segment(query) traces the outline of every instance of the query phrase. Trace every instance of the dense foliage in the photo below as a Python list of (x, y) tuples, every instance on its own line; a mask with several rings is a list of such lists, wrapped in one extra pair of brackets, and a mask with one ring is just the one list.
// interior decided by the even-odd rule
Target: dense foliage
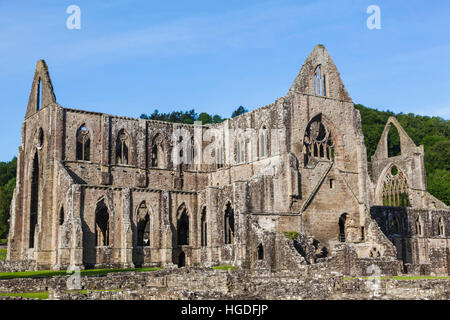
[[(365, 138), (368, 160), (374, 153), (389, 116), (395, 116), (408, 134), (417, 145), (424, 145), (425, 151), (425, 163), (427, 178), (428, 191), (448, 205), (450, 204), (450, 121), (437, 117), (430, 117), (411, 114), (395, 114), (389, 111), (379, 111), (358, 104), (354, 106), (360, 111), (362, 122), (362, 127)], [(17, 160), (15, 158), (8, 162), (0, 162), (0, 239), (7, 237), (10, 205), (15, 185)], [(160, 113), (157, 109), (150, 115), (142, 114), (140, 118), (191, 124), (195, 121), (200, 121), (204, 124), (219, 123), (226, 120), (218, 115), (211, 115), (204, 112), (197, 114), (193, 108), (189, 111), (176, 111), (168, 113)], [(389, 156), (400, 154), (400, 143), (398, 133), (394, 127), (389, 131)], [(232, 113), (231, 117), (235, 117), (249, 111), (241, 106)]]
[(197, 114), (194, 109), (188, 111), (182, 112), (184, 111), (176, 111), (168, 113), (160, 113), (157, 109), (150, 115), (145, 114), (141, 114), (140, 118), (143, 119), (156, 120), (188, 124), (194, 124), (195, 121), (200, 121), (204, 124), (220, 123), (226, 120), (217, 115), (210, 115), (204, 112)]
[(0, 162), (0, 239), (7, 237), (10, 206), (11, 201), (16, 182), (16, 171), (17, 159), (14, 157), (12, 161), (6, 162)]
[[(426, 170), (428, 191), (433, 195), (448, 205), (450, 205), (450, 121), (437, 117), (432, 117), (415, 115), (411, 113), (407, 114), (400, 113), (398, 114), (388, 111), (380, 111), (363, 106), (358, 104), (354, 106), (360, 111), (364, 136), (368, 159), (373, 155), (377, 147), (378, 143), (387, 121), (390, 116), (395, 116), (407, 133), (415, 143), (417, 145), (424, 145), (425, 153), (425, 166)], [(400, 142), (398, 133), (393, 126), (388, 134), (388, 142), (389, 156), (393, 156), (400, 153)]]

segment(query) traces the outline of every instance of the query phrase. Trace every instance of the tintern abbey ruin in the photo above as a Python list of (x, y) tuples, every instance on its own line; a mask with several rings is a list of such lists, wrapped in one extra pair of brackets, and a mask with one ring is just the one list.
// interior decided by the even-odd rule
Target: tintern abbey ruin
[[(365, 275), (369, 266), (374, 265), (384, 274), (450, 275), (450, 208), (427, 192), (423, 146), (416, 146), (395, 118), (389, 118), (374, 155), (368, 162), (360, 117), (327, 50), (319, 44), (313, 49), (286, 95), (271, 104), (217, 124), (191, 125), (124, 117), (63, 107), (57, 103), (47, 66), (43, 60), (38, 61), (23, 125), (18, 157), (17, 182), (12, 201), (7, 261), (20, 263), (28, 260), (36, 269), (101, 268), (163, 267), (167, 268), (229, 265), (248, 270), (299, 270), (305, 266), (322, 266), (325, 270), (346, 275)], [(394, 126), (399, 132), (402, 154), (392, 157), (388, 153), (388, 133)]]

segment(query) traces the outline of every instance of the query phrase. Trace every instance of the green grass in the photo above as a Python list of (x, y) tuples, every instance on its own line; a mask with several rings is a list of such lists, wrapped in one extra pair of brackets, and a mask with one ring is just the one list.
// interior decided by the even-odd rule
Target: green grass
[(7, 244), (7, 239), (0, 239), (0, 245), (3, 245)]
[(0, 260), (6, 260), (7, 253), (7, 249), (0, 249)]
[[(66, 276), (71, 275), (64, 270), (57, 271), (51, 270), (41, 270), (39, 271), (13, 272), (8, 272), (0, 273), (0, 279), (28, 278), (41, 277)], [(80, 272), (82, 276), (101, 276), (109, 274), (107, 273), (127, 272), (131, 272), (135, 271), (140, 272), (156, 271), (162, 268), (135, 268), (133, 269), (95, 269), (81, 270)]]
[(43, 300), (44, 300), (48, 299), (49, 295), (49, 293), (47, 292), (29, 292), (25, 293), (0, 293), (0, 296), (20, 297), (27, 298), (37, 298)]
[(236, 267), (231, 265), (221, 265), (219, 266), (215, 266), (211, 268), (214, 270), (227, 270), (229, 269), (236, 270)]
[(284, 232), (285, 237), (291, 240), (293, 240), (298, 237), (299, 233), (295, 231), (291, 231), (287, 232)]
[(450, 280), (450, 276), (394, 276), (390, 277), (383, 276), (379, 277), (344, 277), (344, 280), (353, 280), (357, 279), (368, 280), (378, 279), (383, 280), (388, 280), (389, 278), (395, 280), (437, 280)]

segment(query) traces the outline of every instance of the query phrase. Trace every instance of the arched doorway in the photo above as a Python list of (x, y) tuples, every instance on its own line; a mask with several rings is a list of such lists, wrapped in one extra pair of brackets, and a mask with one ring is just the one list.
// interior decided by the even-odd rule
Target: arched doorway
[(137, 246), (150, 246), (150, 218), (148, 210), (145, 201), (143, 201), (140, 205), (137, 214)]
[(179, 208), (178, 212), (177, 229), (177, 242), (179, 246), (185, 245), (189, 245), (189, 218), (186, 207), (185, 208), (184, 204)]
[(95, 228), (96, 246), (109, 246), (110, 242), (109, 241), (109, 235), (110, 231), (109, 224), (109, 215), (108, 210), (102, 199), (97, 206), (95, 217)]
[(347, 215), (346, 213), (345, 213), (341, 215), (339, 219), (339, 236), (338, 238), (340, 242), (346, 242), (346, 235), (345, 230)]
[(262, 244), (259, 244), (257, 248), (257, 259), (260, 260), (264, 260), (264, 249)]
[(185, 253), (183, 251), (179, 254), (178, 261), (178, 267), (180, 268), (185, 266), (186, 263), (185, 259), (186, 261)]

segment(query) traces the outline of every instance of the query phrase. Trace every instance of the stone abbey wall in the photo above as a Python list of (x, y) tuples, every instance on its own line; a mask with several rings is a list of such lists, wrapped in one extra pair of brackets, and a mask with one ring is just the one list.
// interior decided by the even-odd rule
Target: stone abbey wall
[[(91, 267), (207, 266), (230, 264), (247, 269), (282, 269), (312, 265), (322, 258), (328, 269), (351, 274), (363, 273), (373, 263), (390, 275), (418, 269), (445, 275), (448, 258), (449, 208), (426, 192), (423, 146), (416, 147), (394, 118), (389, 120), (372, 161), (368, 164), (360, 116), (345, 88), (335, 65), (325, 48), (318, 44), (308, 57), (288, 93), (271, 104), (215, 125), (186, 125), (116, 116), (61, 107), (57, 102), (46, 63), (42, 60), (38, 62), (22, 131), (22, 140), (18, 155), (17, 183), (12, 202), (8, 254), (9, 262), (34, 261), (37, 269), (63, 269), (69, 266)], [(405, 226), (415, 218), (413, 212), (421, 212), (424, 234), (410, 242), (408, 234), (394, 236), (382, 226), (393, 222), (386, 217), (399, 210), (410, 212), (402, 220)], [(403, 153), (394, 159), (387, 156), (387, 135), (392, 125), (399, 129)], [(434, 221), (439, 216), (440, 237), (434, 239), (425, 221)], [(297, 243), (287, 241), (283, 232), (300, 233)], [(311, 247), (324, 249), (323, 254), (312, 259)], [(432, 264), (440, 265), (433, 272)], [(347, 255), (339, 258), (346, 249)]]

